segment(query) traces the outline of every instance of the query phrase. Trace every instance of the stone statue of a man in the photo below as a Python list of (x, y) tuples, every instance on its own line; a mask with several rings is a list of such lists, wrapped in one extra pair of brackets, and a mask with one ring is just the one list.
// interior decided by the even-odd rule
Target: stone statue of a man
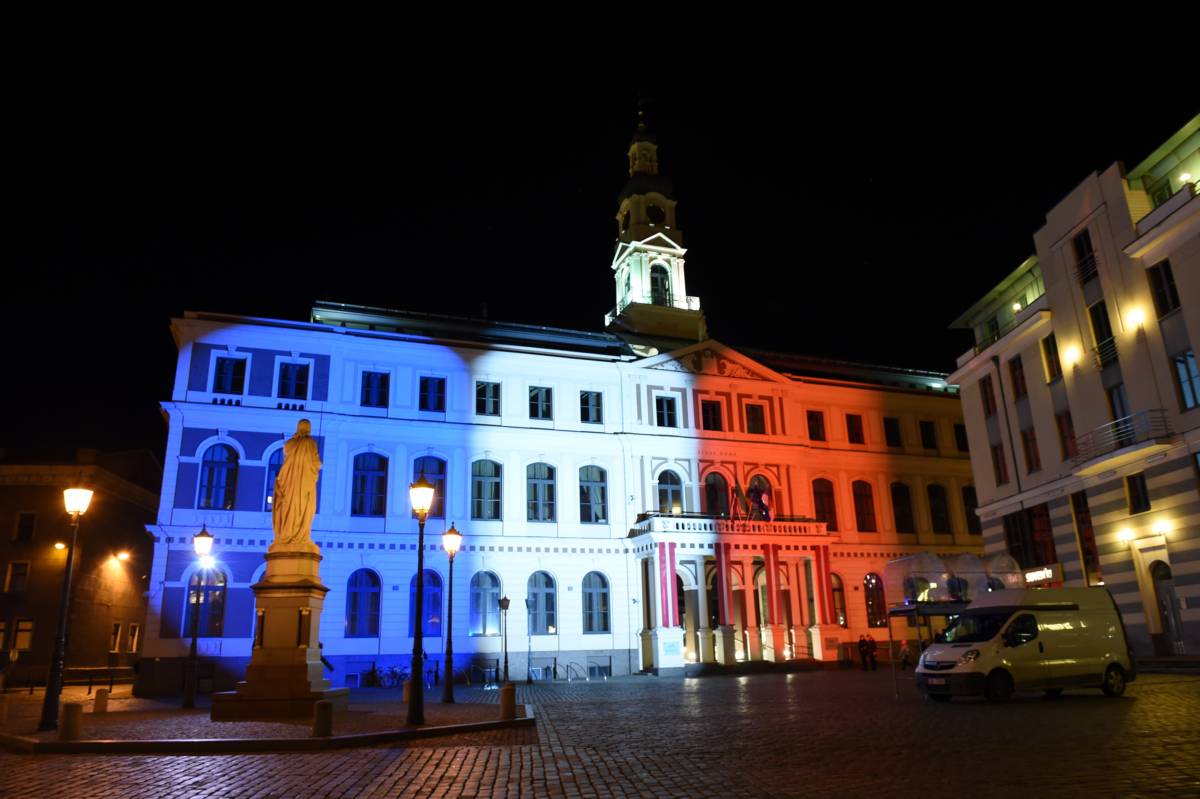
[(316, 505), (316, 485), (321, 464), (316, 441), (311, 437), (311, 424), (309, 420), (303, 419), (298, 422), (296, 432), (284, 445), (284, 459), (275, 482), (272, 515), (274, 534), (273, 549), (315, 549), (311, 537), (311, 527)]

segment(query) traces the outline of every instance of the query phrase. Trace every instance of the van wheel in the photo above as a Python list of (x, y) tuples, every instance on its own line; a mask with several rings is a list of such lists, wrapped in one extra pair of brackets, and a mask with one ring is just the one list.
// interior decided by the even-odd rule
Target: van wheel
[(1064, 689), (1058, 688), (1053, 688), (1051, 689), (1046, 689), (1044, 693), (1047, 699), (1056, 699), (1061, 697)]
[(1105, 694), (1111, 697), (1119, 697), (1125, 692), (1126, 684), (1126, 677), (1125, 672), (1119, 665), (1113, 664), (1106, 670), (1101, 688)]
[(928, 698), (936, 702), (949, 702), (952, 698), (950, 694), (927, 694)]
[(1014, 687), (1012, 678), (1005, 670), (997, 669), (989, 674), (985, 688), (985, 696), (988, 701), (995, 702), (1005, 702), (1011, 697)]

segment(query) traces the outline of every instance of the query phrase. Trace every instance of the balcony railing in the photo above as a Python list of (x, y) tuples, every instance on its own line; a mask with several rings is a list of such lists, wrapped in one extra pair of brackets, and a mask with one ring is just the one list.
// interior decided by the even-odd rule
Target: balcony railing
[[(1019, 327), (1033, 315), (1029, 309), (1034, 307), (1045, 295), (1044, 291), (1031, 300), (1003, 325), (993, 330), (982, 333), (978, 338), (974, 348), (974, 354), (978, 355), (993, 344), (1007, 336)], [(1044, 308), (1044, 302), (1037, 308)]]
[(629, 535), (633, 536), (648, 532), (708, 533), (713, 534), (751, 534), (823, 536), (827, 534), (826, 524), (807, 517), (778, 516), (769, 521), (738, 519), (695, 513), (667, 514), (653, 512), (640, 514)]
[(1120, 449), (1148, 441), (1169, 438), (1172, 434), (1167, 413), (1164, 409), (1153, 409), (1140, 412), (1101, 426), (1077, 438), (1077, 454), (1073, 460), (1076, 466), (1106, 455)]
[(1095, 278), (1098, 272), (1097, 261), (1094, 253), (1090, 253), (1078, 261), (1075, 268), (1076, 278), (1081, 286), (1090, 280)]
[(1098, 343), (1091, 351), (1094, 362), (1097, 368), (1103, 369), (1106, 366), (1118, 361), (1118, 350), (1115, 338), (1111, 337)]

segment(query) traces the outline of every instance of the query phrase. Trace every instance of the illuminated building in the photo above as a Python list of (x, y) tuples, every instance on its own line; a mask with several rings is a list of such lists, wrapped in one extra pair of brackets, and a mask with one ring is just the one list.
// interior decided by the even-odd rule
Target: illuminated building
[(427, 619), (411, 619), (416, 531), (405, 488), (422, 473), (439, 487), (426, 532), (432, 542), (452, 522), (464, 536), (456, 561), (453, 651), (475, 680), (501, 656), (499, 597), (511, 598), (509, 648), (513, 676), (579, 676), (682, 668), (687, 661), (833, 659), (862, 633), (887, 638), (881, 578), (886, 561), (917, 551), (980, 552), (981, 536), (971, 528), (973, 493), (956, 391), (941, 374), (849, 364), (768, 352), (737, 351), (708, 338), (699, 299), (686, 294), (685, 249), (653, 139), (640, 128), (630, 147), (630, 180), (617, 205), (619, 243), (612, 264), (617, 305), (600, 331), (571, 330), (319, 303), (306, 323), (191, 312), (172, 324), (180, 353), (173, 395), (163, 404), (170, 426), (150, 602), (147, 693), (178, 690), (178, 663), (186, 650), (185, 603), (195, 573), (190, 538), (203, 525), (213, 533), (218, 564), (201, 617), (200, 653), (217, 666), (219, 683), (239, 674), (250, 651), (255, 612), (250, 587), (263, 572), (263, 552), (271, 540), (270, 489), (284, 439), (302, 418), (311, 418), (324, 460), (313, 536), (322, 549), (321, 577), (329, 589), (320, 633), (335, 685), (356, 684), (374, 668), (407, 667), (414, 623), (423, 623), (430, 669), (440, 657), (447, 557), (433, 544), (427, 554)]
[(960, 384), (987, 552), (1010, 551), (1034, 585), (1106, 585), (1116, 598), (1139, 654), (1200, 652), (1200, 492), (1200, 379), (1195, 355), (1200, 338), (1200, 205), (1194, 176), (1200, 176), (1200, 117), (1196, 117), (1131, 172), (1118, 163), (1084, 181), (1047, 214), (1045, 226), (1034, 235), (1036, 253), (954, 323), (975, 330), (977, 346), (960, 356), (953, 381)]

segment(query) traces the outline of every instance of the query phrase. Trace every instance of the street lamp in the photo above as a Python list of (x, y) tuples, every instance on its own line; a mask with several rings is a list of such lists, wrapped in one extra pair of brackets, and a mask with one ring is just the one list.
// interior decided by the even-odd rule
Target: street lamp
[(532, 656), (532, 638), (533, 618), (534, 600), (527, 597), (525, 601), (527, 609), (527, 636), (528, 642), (527, 665), (527, 685), (533, 685), (531, 666)]
[(442, 703), (454, 703), (453, 680), (452, 624), (453, 582), (453, 566), (454, 558), (461, 545), (462, 536), (452, 523), (451, 527), (442, 535), (442, 543), (449, 559), (449, 569), (446, 620), (445, 621), (446, 631), (445, 670)]
[(207, 570), (214, 564), (211, 554), (214, 537), (206, 530), (206, 525), (202, 525), (202, 530), (193, 536), (193, 549), (200, 567), (194, 597), (189, 589), (191, 638), (189, 658), (185, 666), (185, 685), (183, 707), (189, 709), (195, 707), (198, 677), (198, 661), (197, 642), (199, 622), (199, 608), (203, 598), (203, 590), (207, 576)]
[(507, 621), (507, 614), (510, 603), (508, 596), (503, 596), (498, 601), (498, 605), (502, 615), (503, 639), (502, 638), (503, 654), (503, 681), (507, 684), (509, 681), (508, 655), (507, 642), (507, 632), (508, 628)]
[(414, 615), (414, 637), (410, 697), (407, 715), (407, 723), (411, 726), (424, 725), (424, 713), (423, 634), (423, 611), (424, 577), (423, 573), (424, 545), (424, 530), (427, 517), (433, 503), (435, 487), (427, 481), (422, 471), (416, 481), (410, 484), (410, 498), (413, 509), (418, 517), (418, 544)]
[(66, 643), (68, 634), (71, 585), (74, 561), (76, 551), (80, 517), (86, 512), (94, 492), (83, 488), (64, 489), (64, 503), (66, 511), (70, 516), (73, 530), (71, 544), (67, 551), (59, 619), (55, 647), (48, 677), (38, 731), (57, 730), (59, 701), (63, 685)]

